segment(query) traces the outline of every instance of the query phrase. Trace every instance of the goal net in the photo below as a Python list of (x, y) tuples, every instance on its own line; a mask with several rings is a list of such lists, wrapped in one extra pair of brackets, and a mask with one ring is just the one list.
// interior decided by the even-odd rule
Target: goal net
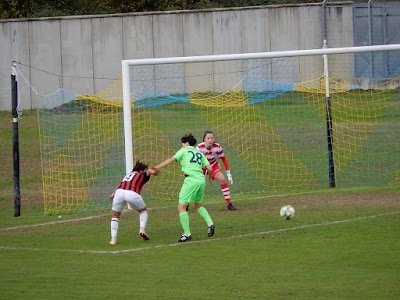
[[(107, 198), (127, 171), (131, 170), (136, 159), (154, 165), (174, 155), (181, 146), (180, 137), (192, 132), (200, 143), (206, 130), (214, 131), (216, 142), (221, 144), (228, 159), (235, 184), (230, 187), (233, 196), (244, 193), (261, 192), (265, 194), (286, 193), (325, 189), (330, 186), (345, 187), (383, 186), (400, 184), (399, 136), (400, 132), (400, 66), (394, 66), (390, 56), (400, 51), (400, 45), (322, 49), (248, 54), (130, 60), (122, 61), (122, 80), (101, 93), (91, 97), (78, 96), (71, 92), (63, 91), (42, 100), (60, 101), (56, 107), (44, 104), (40, 112), (44, 193), (46, 213), (98, 207), (110, 207), (111, 203)], [(176, 200), (183, 180), (179, 164), (171, 164), (143, 188), (144, 199)], [(222, 196), (218, 183), (206, 188), (206, 197)], [(374, 77), (368, 76), (370, 68), (363, 55), (386, 59), (374, 59)]]

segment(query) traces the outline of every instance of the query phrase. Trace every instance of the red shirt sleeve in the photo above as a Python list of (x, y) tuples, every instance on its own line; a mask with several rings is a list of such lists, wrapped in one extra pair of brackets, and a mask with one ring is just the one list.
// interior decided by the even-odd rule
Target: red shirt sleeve
[(226, 171), (229, 170), (229, 166), (227, 158), (225, 156), (221, 158), (221, 160), (223, 163)]

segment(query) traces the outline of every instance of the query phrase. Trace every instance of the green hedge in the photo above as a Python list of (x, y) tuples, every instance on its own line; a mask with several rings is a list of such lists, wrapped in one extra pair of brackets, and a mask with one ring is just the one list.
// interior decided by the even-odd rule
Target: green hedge
[(160, 11), (211, 8), (238, 7), (263, 5), (282, 4), (314, 3), (319, 1), (311, 0), (138, 0), (136, 1), (126, 0), (48, 0), (0, 0), (0, 19), (21, 18), (54, 17), (59, 16), (85, 15), (106, 14), (153, 11)]

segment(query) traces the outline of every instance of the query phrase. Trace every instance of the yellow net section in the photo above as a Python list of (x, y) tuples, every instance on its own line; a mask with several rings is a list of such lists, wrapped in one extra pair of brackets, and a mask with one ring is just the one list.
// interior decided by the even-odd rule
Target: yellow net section
[(107, 101), (96, 96), (88, 97), (75, 95), (67, 91), (61, 90), (45, 99), (47, 104), (58, 104), (55, 108), (41, 109), (39, 115), (41, 144), (44, 205), (46, 214), (64, 213), (74, 210), (103, 207), (108, 205), (104, 202), (110, 192), (110, 187), (115, 185), (114, 175), (119, 174), (124, 162), (122, 121), (121, 116), (122, 106), (114, 102)]

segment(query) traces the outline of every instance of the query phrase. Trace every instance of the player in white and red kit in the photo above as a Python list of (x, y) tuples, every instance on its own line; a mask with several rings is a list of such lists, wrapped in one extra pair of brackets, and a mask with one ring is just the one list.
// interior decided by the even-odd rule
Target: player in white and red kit
[(149, 240), (149, 237), (145, 231), (147, 223), (148, 215), (146, 205), (140, 193), (144, 184), (150, 180), (151, 175), (157, 175), (157, 171), (154, 167), (150, 168), (145, 164), (137, 161), (132, 171), (126, 175), (118, 186), (115, 192), (110, 195), (110, 198), (113, 198), (111, 226), (111, 239), (110, 244), (114, 246), (117, 242), (117, 238), (120, 216), (124, 206), (127, 202), (129, 204), (139, 212), (139, 228), (140, 226), (139, 235), (145, 240)]
[(219, 164), (217, 159), (221, 159), (225, 169), (229, 184), (233, 184), (233, 180), (230, 171), (228, 162), (226, 157), (222, 148), (219, 144), (215, 142), (214, 133), (211, 131), (205, 131), (203, 138), (203, 142), (198, 144), (196, 148), (205, 155), (209, 162), (211, 166), (213, 171), (212, 175), (212, 179), (216, 179), (219, 183), (228, 208), (230, 210), (236, 210), (236, 208), (231, 202), (230, 191), (229, 186), (226, 181)]

